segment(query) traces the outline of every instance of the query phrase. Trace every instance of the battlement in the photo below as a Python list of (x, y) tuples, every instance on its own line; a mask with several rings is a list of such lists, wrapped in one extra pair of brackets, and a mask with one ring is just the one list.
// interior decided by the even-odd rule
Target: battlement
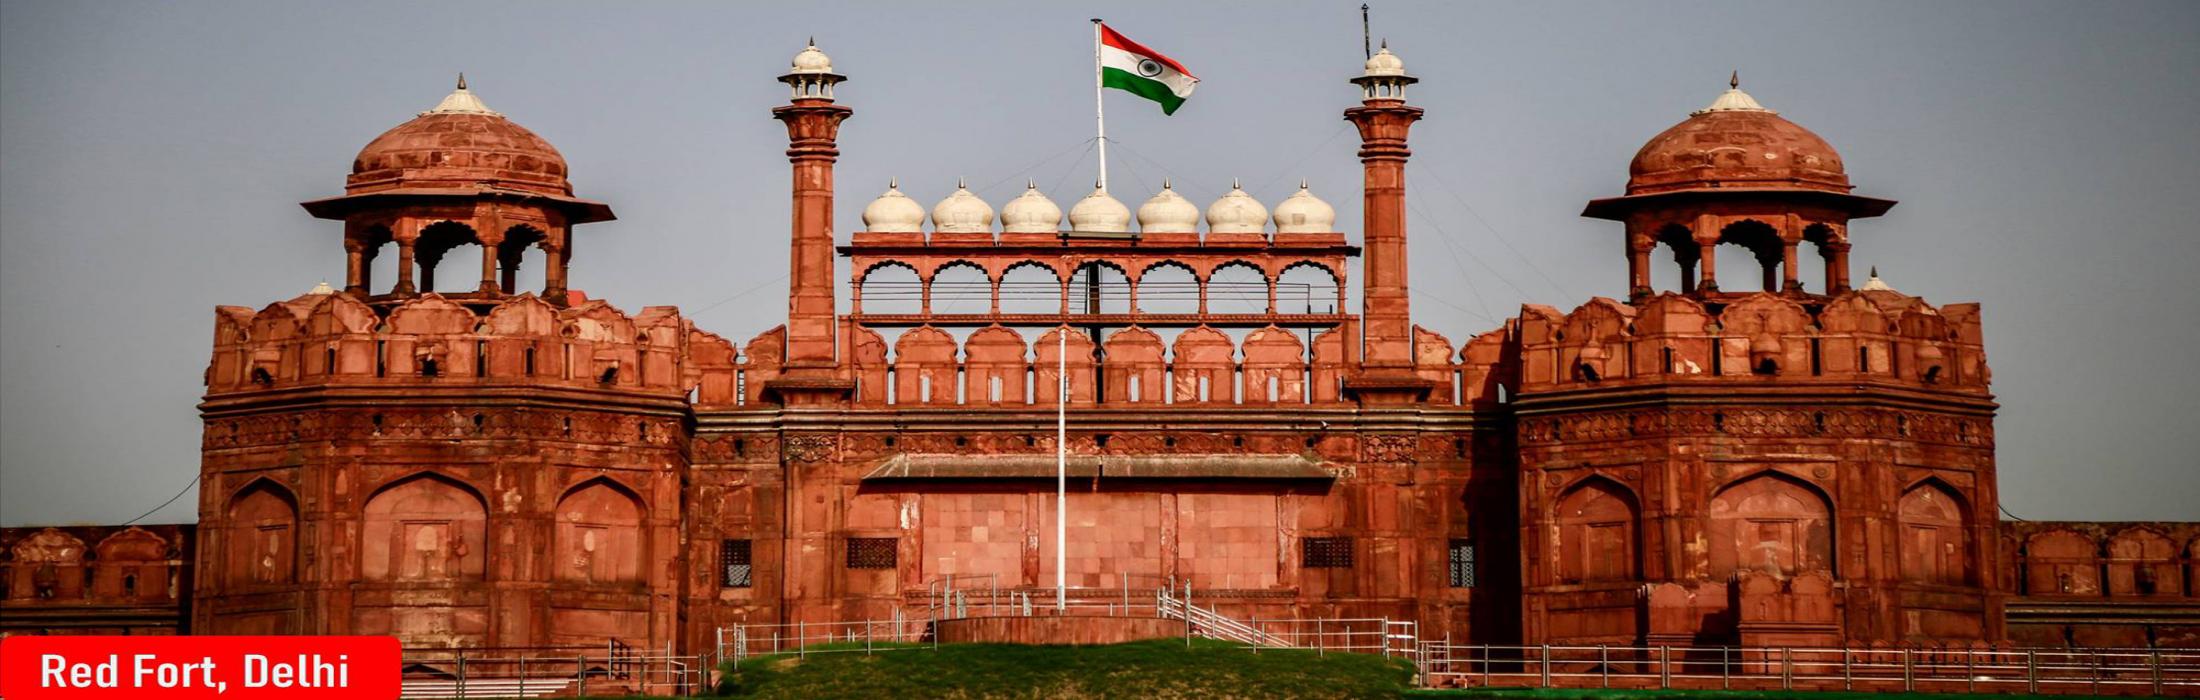
[(307, 294), (260, 310), (231, 306), (218, 307), (213, 355), (206, 376), (209, 398), (312, 387), (527, 385), (679, 395), (695, 384), (685, 364), (691, 324), (669, 306), (648, 307), (632, 318), (601, 300), (560, 308), (532, 295), (510, 296), (478, 314), (462, 303), (431, 293), (380, 310), (345, 294)]
[(1820, 302), (1769, 293), (1745, 294), (1727, 303), (1706, 304), (1684, 294), (1664, 293), (1636, 305), (1599, 297), (1567, 314), (1542, 305), (1524, 306), (1520, 322), (1522, 392), (1677, 382), (1753, 382), (1791, 386), (1809, 382), (1899, 384), (1935, 391), (1985, 395), (1990, 382), (1977, 303), (1957, 304), (1936, 308), (1917, 298), (1885, 290), (1851, 291)]

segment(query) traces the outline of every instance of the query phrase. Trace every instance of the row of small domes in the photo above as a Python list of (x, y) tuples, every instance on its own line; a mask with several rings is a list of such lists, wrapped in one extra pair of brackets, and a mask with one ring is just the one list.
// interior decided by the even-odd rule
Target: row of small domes
[[(1278, 204), (1273, 213), (1237, 185), (1205, 209), (1209, 233), (1263, 233), (1272, 217), (1278, 233), (1327, 233), (1335, 231), (1335, 209), (1311, 193), (1303, 181), (1299, 190)], [(936, 204), (929, 213), (936, 233), (991, 233), (996, 211), (960, 182), (957, 190)], [(1139, 207), (1135, 215), (1141, 233), (1195, 233), (1202, 212), (1165, 182), (1162, 190)], [(1061, 208), (1030, 184), (1024, 193), (1000, 208), (1003, 233), (1056, 233), (1064, 217)], [(920, 232), (927, 215), (922, 206), (899, 191), (897, 182), (865, 208), (862, 215), (866, 232)], [(1071, 230), (1085, 232), (1128, 232), (1133, 215), (1129, 208), (1098, 187), (1067, 212)]]

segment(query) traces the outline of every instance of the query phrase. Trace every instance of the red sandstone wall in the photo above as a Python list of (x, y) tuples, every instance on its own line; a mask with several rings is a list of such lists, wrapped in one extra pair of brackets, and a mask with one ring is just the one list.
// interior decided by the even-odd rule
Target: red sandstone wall
[(184, 609), (192, 597), (193, 526), (185, 525), (26, 527), (0, 529), (0, 636), (23, 634), (175, 634), (185, 629)]

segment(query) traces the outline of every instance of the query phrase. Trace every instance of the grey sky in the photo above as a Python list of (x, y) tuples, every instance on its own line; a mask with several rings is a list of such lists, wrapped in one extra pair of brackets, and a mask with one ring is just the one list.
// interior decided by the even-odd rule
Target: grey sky
[[(1114, 190), (1134, 206), (1167, 174), (1202, 207), (1238, 176), (1271, 206), (1303, 175), (1356, 232), (1358, 168), (1341, 117), (1360, 58), (1357, 2), (1285, 4), (1085, 3), (179, 3), (7, 1), (0, 15), (0, 523), (121, 522), (173, 495), (197, 470), (198, 400), (216, 304), (261, 306), (342, 276), (339, 224), (310, 219), (295, 202), (336, 194), (359, 146), (438, 101), (462, 69), (481, 98), (562, 149), (580, 195), (614, 204), (621, 220), (581, 228), (573, 285), (625, 308), (677, 304), (716, 333), (744, 340), (783, 316), (787, 194), (784, 130), (766, 114), (786, 93), (772, 79), (812, 33), (850, 77), (840, 100), (857, 111), (843, 131), (839, 215), (844, 233), (891, 174), (927, 206), (965, 175), (997, 207), (1033, 176), (1065, 207), (1090, 186), (1092, 158), (1070, 166), (1090, 134), (1089, 16), (1101, 11), (1121, 31), (1182, 61), (1205, 82), (1175, 118), (1122, 93), (1110, 97)], [(2200, 340), (2200, 230), (2200, 2), (1598, 3), (1378, 3), (1374, 25), (1424, 81), (1412, 95), (1429, 116), (1416, 130), (1410, 188), (1415, 321), (1462, 341), (1528, 301), (1571, 309), (1591, 296), (1624, 294), (1625, 273), (1617, 225), (1576, 216), (1586, 199), (1619, 193), (1628, 159), (1645, 140), (1713, 99), (1735, 67), (1753, 96), (1834, 143), (1863, 194), (1902, 200), (1889, 216), (1854, 225), (1856, 275), (1875, 264), (1895, 287), (1937, 303), (1982, 301), (2000, 414), (1998, 440), (2003, 505), (2029, 519), (2200, 519), (2200, 374), (2187, 368)], [(148, 521), (190, 521), (196, 502), (188, 496)]]

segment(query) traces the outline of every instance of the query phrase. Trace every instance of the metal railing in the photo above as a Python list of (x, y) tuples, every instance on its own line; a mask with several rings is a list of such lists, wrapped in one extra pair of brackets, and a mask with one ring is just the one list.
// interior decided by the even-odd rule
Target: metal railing
[(2096, 649), (1981, 649), (1674, 646), (1528, 646), (1460, 645), (1430, 640), (1422, 643), (1417, 659), (1423, 684), (1440, 687), (1471, 686), (1566, 688), (1809, 690), (2119, 695), (2200, 695), (2200, 650)]
[(402, 652), (402, 698), (516, 698), (599, 694), (691, 694), (707, 687), (710, 660), (706, 657), (640, 650), (614, 639), (599, 647), (561, 646), (461, 648), (408, 648)]

